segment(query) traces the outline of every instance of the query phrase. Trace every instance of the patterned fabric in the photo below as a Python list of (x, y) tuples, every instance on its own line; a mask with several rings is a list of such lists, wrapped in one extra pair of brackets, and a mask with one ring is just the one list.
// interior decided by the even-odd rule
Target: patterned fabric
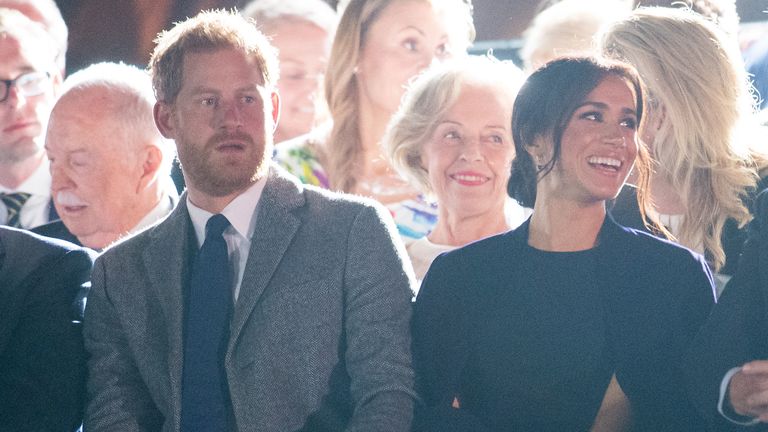
[[(324, 169), (312, 149), (312, 145), (317, 145), (316, 141), (306, 139), (288, 141), (277, 146), (274, 159), (278, 164), (300, 179), (303, 183), (330, 189), (328, 177)], [(422, 237), (428, 234), (436, 224), (438, 212), (436, 203), (429, 202), (424, 196), (420, 195), (415, 199), (410, 199), (386, 205), (393, 218), (401, 236), (406, 243)]]
[(20, 227), (20, 213), (21, 209), (32, 194), (27, 193), (11, 193), (9, 194), (0, 194), (0, 198), (7, 208), (7, 212), (6, 225), (13, 227)]

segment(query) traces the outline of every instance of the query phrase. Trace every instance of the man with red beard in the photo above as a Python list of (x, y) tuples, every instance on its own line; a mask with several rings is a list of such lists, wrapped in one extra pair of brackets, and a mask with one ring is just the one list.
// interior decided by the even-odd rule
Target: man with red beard
[(36, 233), (65, 240), (100, 251), (120, 238), (136, 233), (167, 215), (179, 199), (169, 174), (174, 154), (171, 143), (162, 136), (155, 126), (153, 116), (155, 99), (148, 73), (133, 66), (113, 63), (98, 63), (71, 75), (65, 82), (65, 89), (52, 111), (46, 139), (46, 149), (50, 162), (53, 201), (61, 219), (33, 229)]
[(50, 175), (43, 145), (48, 118), (56, 97), (61, 80), (61, 73), (56, 61), (58, 51), (53, 40), (43, 28), (15, 10), (0, 8), (0, 225), (30, 228), (46, 223), (55, 215), (50, 204)]
[(155, 121), (163, 135), (175, 140), (187, 188), (176, 209), (161, 223), (108, 249), (95, 264), (85, 321), (85, 341), (89, 355), (89, 397), (84, 428), (89, 431), (140, 430), (187, 431), (409, 431), (414, 399), (409, 326), (413, 272), (387, 210), (372, 201), (307, 187), (269, 161), (280, 102), (275, 86), (278, 74), (275, 50), (251, 22), (231, 12), (203, 12), (160, 35), (150, 64), (156, 96)]

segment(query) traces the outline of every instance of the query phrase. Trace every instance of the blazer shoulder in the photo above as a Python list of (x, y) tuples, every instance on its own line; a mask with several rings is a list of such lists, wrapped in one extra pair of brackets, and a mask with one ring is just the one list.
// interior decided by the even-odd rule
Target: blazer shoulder
[(701, 254), (668, 239), (656, 236), (646, 231), (616, 224), (618, 235), (622, 242), (626, 242), (629, 249), (634, 251), (634, 255), (661, 261), (678, 260), (699, 261), (703, 262), (704, 258)]
[(0, 253), (2, 257), (0, 264), (0, 285), (15, 286), (44, 274), (79, 274), (88, 275), (96, 256), (94, 251), (60, 240), (41, 236), (27, 231), (4, 227), (0, 227)]
[(56, 255), (62, 255), (72, 251), (77, 251), (89, 256), (95, 256), (95, 252), (76, 244), (67, 241), (38, 234), (29, 231), (6, 227), (0, 227), (0, 244), (7, 254), (11, 251), (24, 251), (22, 258), (22, 254), (14, 254), (27, 261), (34, 261), (41, 257)]

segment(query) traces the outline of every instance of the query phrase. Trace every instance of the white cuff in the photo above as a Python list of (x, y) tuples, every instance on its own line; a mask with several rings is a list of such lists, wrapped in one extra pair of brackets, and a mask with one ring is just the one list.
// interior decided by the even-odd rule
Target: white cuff
[[(736, 367), (731, 369), (727, 372), (722, 380), (720, 385), (719, 398), (717, 408), (718, 412), (726, 419), (732, 423), (744, 426), (750, 426), (760, 423), (759, 419), (753, 417), (750, 421), (738, 420), (730, 417), (726, 414), (724, 409), (725, 397), (732, 377), (741, 370), (741, 367)], [(743, 416), (743, 420), (751, 417)]]

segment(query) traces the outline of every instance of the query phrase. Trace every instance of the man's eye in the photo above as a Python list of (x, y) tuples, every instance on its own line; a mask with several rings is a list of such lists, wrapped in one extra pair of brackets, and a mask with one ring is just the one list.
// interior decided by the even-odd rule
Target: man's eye
[(408, 39), (402, 43), (403, 47), (410, 51), (417, 51), (418, 49), (418, 44), (416, 40), (414, 39)]
[(252, 96), (243, 96), (243, 102), (247, 104), (251, 104), (255, 102), (256, 100), (256, 98)]
[(212, 97), (208, 97), (210, 98), (203, 98), (201, 101), (201, 105), (206, 106), (214, 106), (216, 103), (216, 99)]

